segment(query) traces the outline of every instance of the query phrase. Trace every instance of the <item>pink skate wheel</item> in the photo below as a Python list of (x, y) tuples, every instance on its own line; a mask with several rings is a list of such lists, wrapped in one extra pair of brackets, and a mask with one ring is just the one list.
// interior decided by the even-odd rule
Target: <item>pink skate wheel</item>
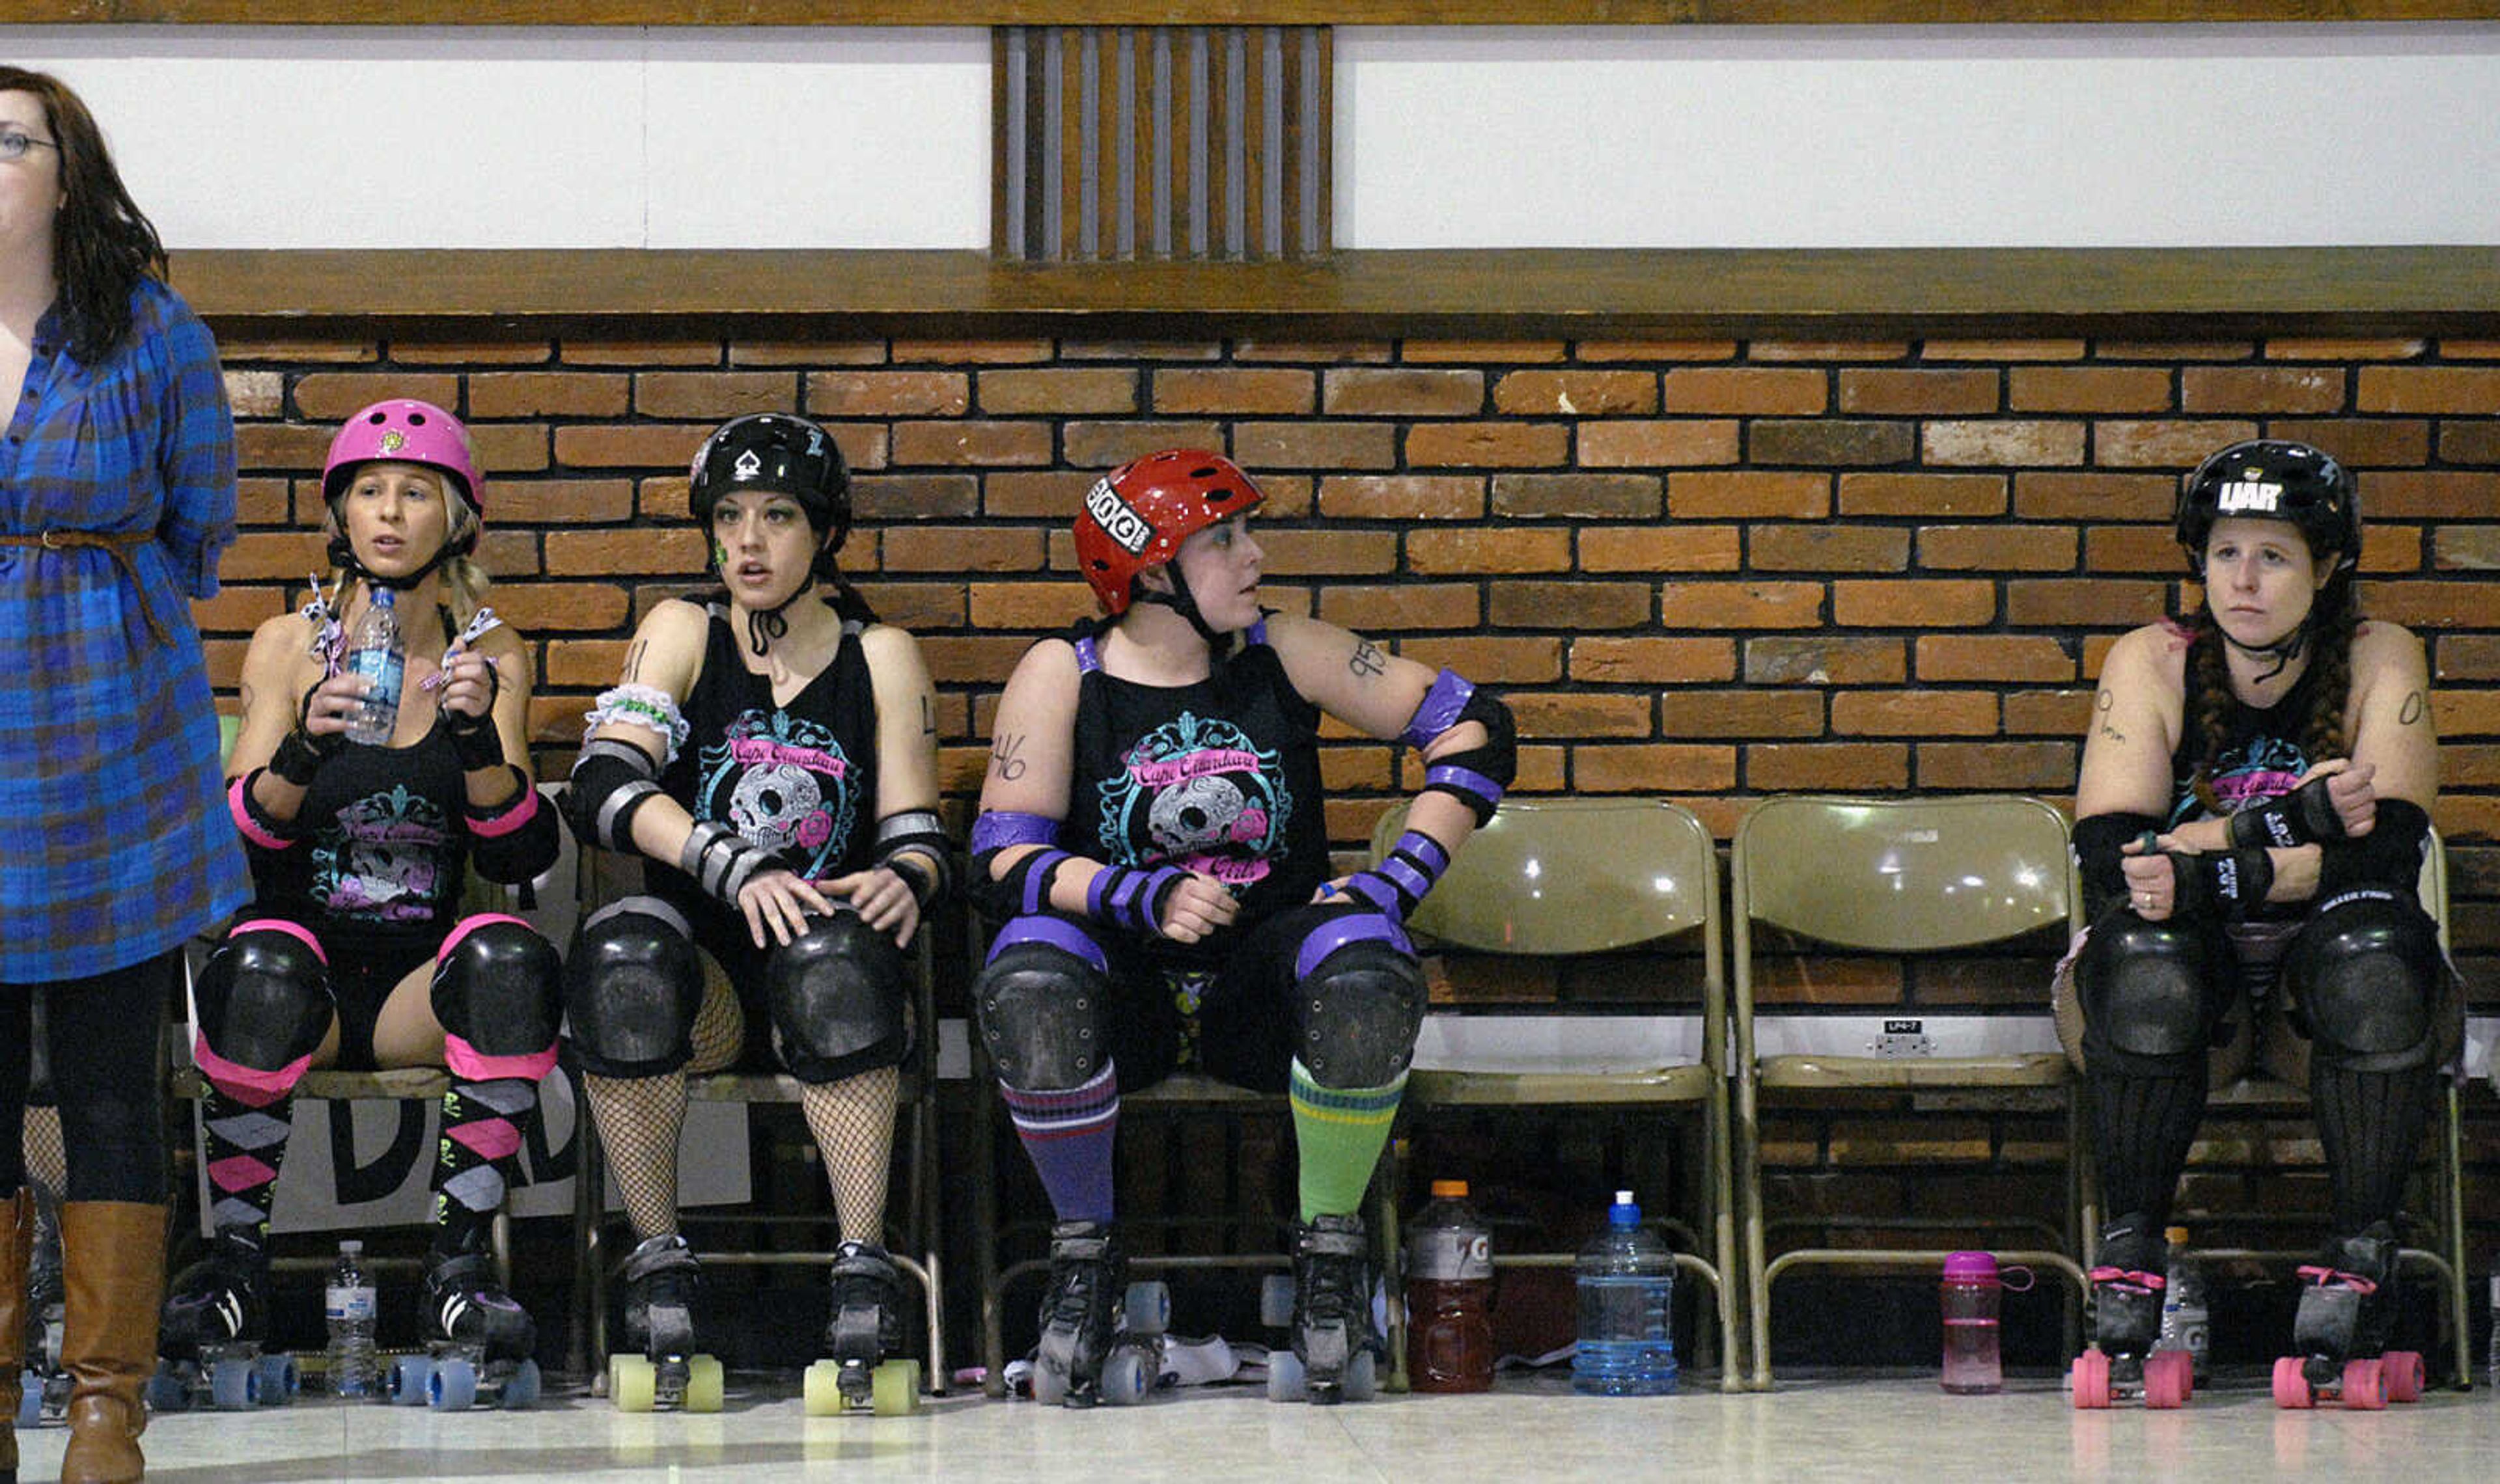
[(2379, 1359), (2348, 1361), (2343, 1374), (2342, 1402), (2346, 1409), (2380, 1410), (2386, 1405), (2383, 1368)]
[(2146, 1405), (2153, 1409), (2173, 1409), (2183, 1406), (2187, 1401), (2191, 1383), (2189, 1358), (2184, 1351), (2160, 1351), (2148, 1358), (2144, 1374), (2144, 1395)]
[(2095, 1346), (2083, 1351), (2073, 1363), (2070, 1373), (2073, 1406), (2077, 1409), (2107, 1409), (2111, 1404), (2109, 1357)]
[(2272, 1380), (2273, 1397), (2279, 1408), (2293, 1409), (2308, 1409), (2316, 1406), (2316, 1398), (2303, 1373), (2303, 1358), (2292, 1356), (2279, 1357), (2275, 1365)]
[(2426, 1369), (2423, 1358), (2419, 1353), (2408, 1351), (2387, 1351), (2382, 1358), (2382, 1372), (2386, 1398), (2390, 1402), (2411, 1403), (2419, 1402), (2426, 1385)]

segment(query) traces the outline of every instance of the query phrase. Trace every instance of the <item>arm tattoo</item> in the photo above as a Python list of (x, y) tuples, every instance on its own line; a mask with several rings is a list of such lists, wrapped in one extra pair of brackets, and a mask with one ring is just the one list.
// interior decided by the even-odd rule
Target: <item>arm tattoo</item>
[(1349, 663), (1349, 670), (1354, 674), (1367, 678), (1386, 674), (1386, 660), (1381, 651), (1367, 640), (1357, 639)]
[(255, 691), (248, 682), (238, 682), (238, 704), (243, 716), (249, 717), (255, 703)]
[(2109, 719), (2114, 709), (2114, 696), (2105, 688), (2096, 693), (2094, 705), (2095, 710), (2100, 713), (2101, 719), (2096, 729), (2099, 734), (2117, 742), (2123, 743), (2125, 740), (2124, 734), (2117, 730)]
[(1003, 779), (1012, 781), (1022, 776), (1028, 766), (1026, 761), (1016, 755), (1025, 741), (1021, 735), (1010, 734), (1001, 738), (992, 752), (992, 771)]
[(636, 639), (630, 646), (620, 683), (633, 683), (639, 678), (639, 673), (647, 645), (647, 640)]
[(937, 735), (934, 708), (934, 697), (924, 693), (920, 698), (920, 708), (922, 715), (922, 735), (933, 737)]
[(2418, 724), (2425, 719), (2429, 711), (2429, 703), (2426, 691), (2417, 690), (2408, 694), (2402, 704), (2398, 720), (2400, 725), (2410, 726)]

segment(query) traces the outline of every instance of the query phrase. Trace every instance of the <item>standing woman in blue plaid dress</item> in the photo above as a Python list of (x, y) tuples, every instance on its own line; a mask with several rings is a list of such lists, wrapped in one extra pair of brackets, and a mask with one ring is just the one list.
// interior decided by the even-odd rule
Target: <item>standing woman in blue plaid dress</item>
[[(248, 891), (243, 853), (221, 801), (216, 722), (200, 643), (185, 600), (214, 595), (217, 553), (233, 539), (236, 512), (231, 416), (212, 338), (164, 280), (166, 258), (154, 229), (130, 200), (92, 118), (75, 94), (49, 75), (0, 66), (0, 406), (9, 410), (0, 453), (0, 669), (26, 699), (0, 711), (0, 1411), (15, 1412), (30, 1217), (20, 1152), (32, 996), (45, 995), (50, 1070), (67, 1143), (65, 1366), (75, 1378), (63, 1481), (140, 1479), (143, 1385), (153, 1368), (165, 1248), (166, 1154), (159, 1059), (167, 1003), (180, 987), (180, 945), (240, 907)], [(15, 1437), (0, 1433), (0, 1478), (15, 1478)]]

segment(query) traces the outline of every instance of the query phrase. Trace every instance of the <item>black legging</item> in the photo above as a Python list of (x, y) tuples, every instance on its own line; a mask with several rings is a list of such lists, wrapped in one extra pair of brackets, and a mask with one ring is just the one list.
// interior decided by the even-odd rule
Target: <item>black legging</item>
[(167, 1007), (180, 985), (181, 954), (176, 950), (104, 974), (39, 985), (0, 983), (0, 1199), (14, 1194), (24, 1182), (22, 1123), (28, 1089), (33, 994), (45, 994), (46, 1038), (51, 1091), (60, 1109), (68, 1169), (67, 1200), (162, 1203), (168, 1183), (162, 1045)]

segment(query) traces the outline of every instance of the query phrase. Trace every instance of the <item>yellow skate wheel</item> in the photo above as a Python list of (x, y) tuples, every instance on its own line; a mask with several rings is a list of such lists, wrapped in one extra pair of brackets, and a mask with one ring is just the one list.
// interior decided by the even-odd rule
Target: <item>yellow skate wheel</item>
[(804, 1414), (810, 1417), (839, 1415), (843, 1410), (843, 1400), (839, 1389), (839, 1362), (821, 1358), (807, 1367), (803, 1375)]
[(725, 1381), (722, 1364), (715, 1356), (696, 1355), (689, 1360), (689, 1373), (683, 1400), (684, 1410), (697, 1413), (716, 1413), (722, 1409), (725, 1396)]
[(655, 1408), (657, 1389), (657, 1369), (646, 1356), (620, 1354), (610, 1358), (609, 1396), (618, 1410), (630, 1413), (647, 1413)]
[(909, 1415), (918, 1409), (921, 1384), (921, 1365), (917, 1359), (899, 1359), (880, 1364), (872, 1373), (872, 1412), (878, 1416)]

